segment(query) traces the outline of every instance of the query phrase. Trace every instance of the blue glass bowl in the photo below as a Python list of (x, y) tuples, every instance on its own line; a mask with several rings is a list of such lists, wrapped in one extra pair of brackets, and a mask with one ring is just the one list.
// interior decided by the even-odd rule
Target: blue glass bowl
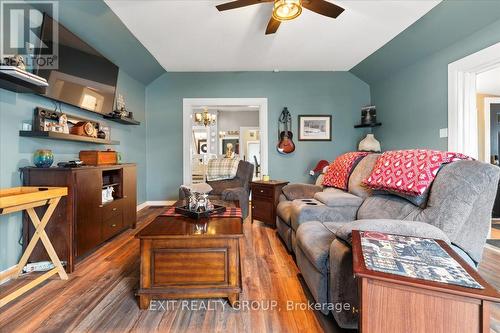
[(54, 160), (54, 156), (51, 150), (37, 150), (34, 154), (34, 158), (33, 158), (35, 166), (41, 168), (48, 168), (53, 164)]

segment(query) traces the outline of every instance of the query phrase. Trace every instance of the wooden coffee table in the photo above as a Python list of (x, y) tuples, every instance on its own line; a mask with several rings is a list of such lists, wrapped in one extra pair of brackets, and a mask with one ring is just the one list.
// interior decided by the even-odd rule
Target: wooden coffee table
[[(242, 219), (238, 217), (224, 217), (195, 220), (185, 217), (159, 216), (134, 237), (140, 239), (141, 270), (140, 274), (139, 305), (141, 309), (148, 309), (151, 299), (216, 298), (227, 297), (231, 304), (238, 301), (241, 290), (241, 277), (239, 239), (243, 237)], [(235, 202), (224, 202), (224, 206), (235, 207)]]

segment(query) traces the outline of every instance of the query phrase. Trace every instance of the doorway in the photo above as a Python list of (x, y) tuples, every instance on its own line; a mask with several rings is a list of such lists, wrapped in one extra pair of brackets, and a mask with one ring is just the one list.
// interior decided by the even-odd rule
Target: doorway
[[(185, 98), (183, 102), (183, 184), (189, 184), (204, 181), (208, 160), (224, 158), (229, 152), (239, 159), (249, 161), (257, 168), (256, 161), (260, 170), (259, 174), (254, 173), (254, 178), (258, 179), (264, 174), (268, 174), (267, 98), (211, 98), (207, 99), (201, 98)], [(212, 120), (203, 122), (203, 119)]]
[[(499, 166), (500, 115), (500, 111), (497, 107), (500, 103), (500, 43), (491, 46), (448, 65), (448, 150), (463, 153), (481, 161)], [(500, 194), (498, 190), (492, 214), (491, 225), (487, 242), (494, 246), (499, 246), (500, 240)]]

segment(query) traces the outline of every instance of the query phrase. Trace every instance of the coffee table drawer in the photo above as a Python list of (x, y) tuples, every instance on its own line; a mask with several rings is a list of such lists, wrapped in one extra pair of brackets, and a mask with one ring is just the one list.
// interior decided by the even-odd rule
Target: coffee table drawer
[(152, 281), (153, 286), (184, 285), (196, 285), (227, 284), (227, 269), (226, 265), (227, 259), (227, 248), (211, 249), (193, 249), (187, 248), (185, 249), (154, 249), (153, 254), (152, 263), (154, 267), (153, 271), (154, 273)]

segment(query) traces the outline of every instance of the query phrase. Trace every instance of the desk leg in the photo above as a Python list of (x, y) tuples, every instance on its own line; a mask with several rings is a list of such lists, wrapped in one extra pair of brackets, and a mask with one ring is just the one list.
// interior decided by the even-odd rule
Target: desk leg
[(35, 245), (39, 238), (40, 238), (50, 258), (54, 265), (57, 269), (59, 275), (62, 280), (67, 280), (68, 278), (67, 274), (64, 269), (58, 257), (56, 252), (51, 243), (45, 231), (45, 227), (50, 219), (60, 199), (61, 198), (57, 198), (50, 201), (49, 206), (43, 217), (41, 221), (38, 217), (33, 207), (26, 210), (32, 222), (36, 229), (34, 236), (30, 242), (29, 247), (33, 244), (29, 252), (28, 248), (23, 256), (24, 262), (20, 262), (20, 266), (18, 267), (18, 271), (24, 267)]

